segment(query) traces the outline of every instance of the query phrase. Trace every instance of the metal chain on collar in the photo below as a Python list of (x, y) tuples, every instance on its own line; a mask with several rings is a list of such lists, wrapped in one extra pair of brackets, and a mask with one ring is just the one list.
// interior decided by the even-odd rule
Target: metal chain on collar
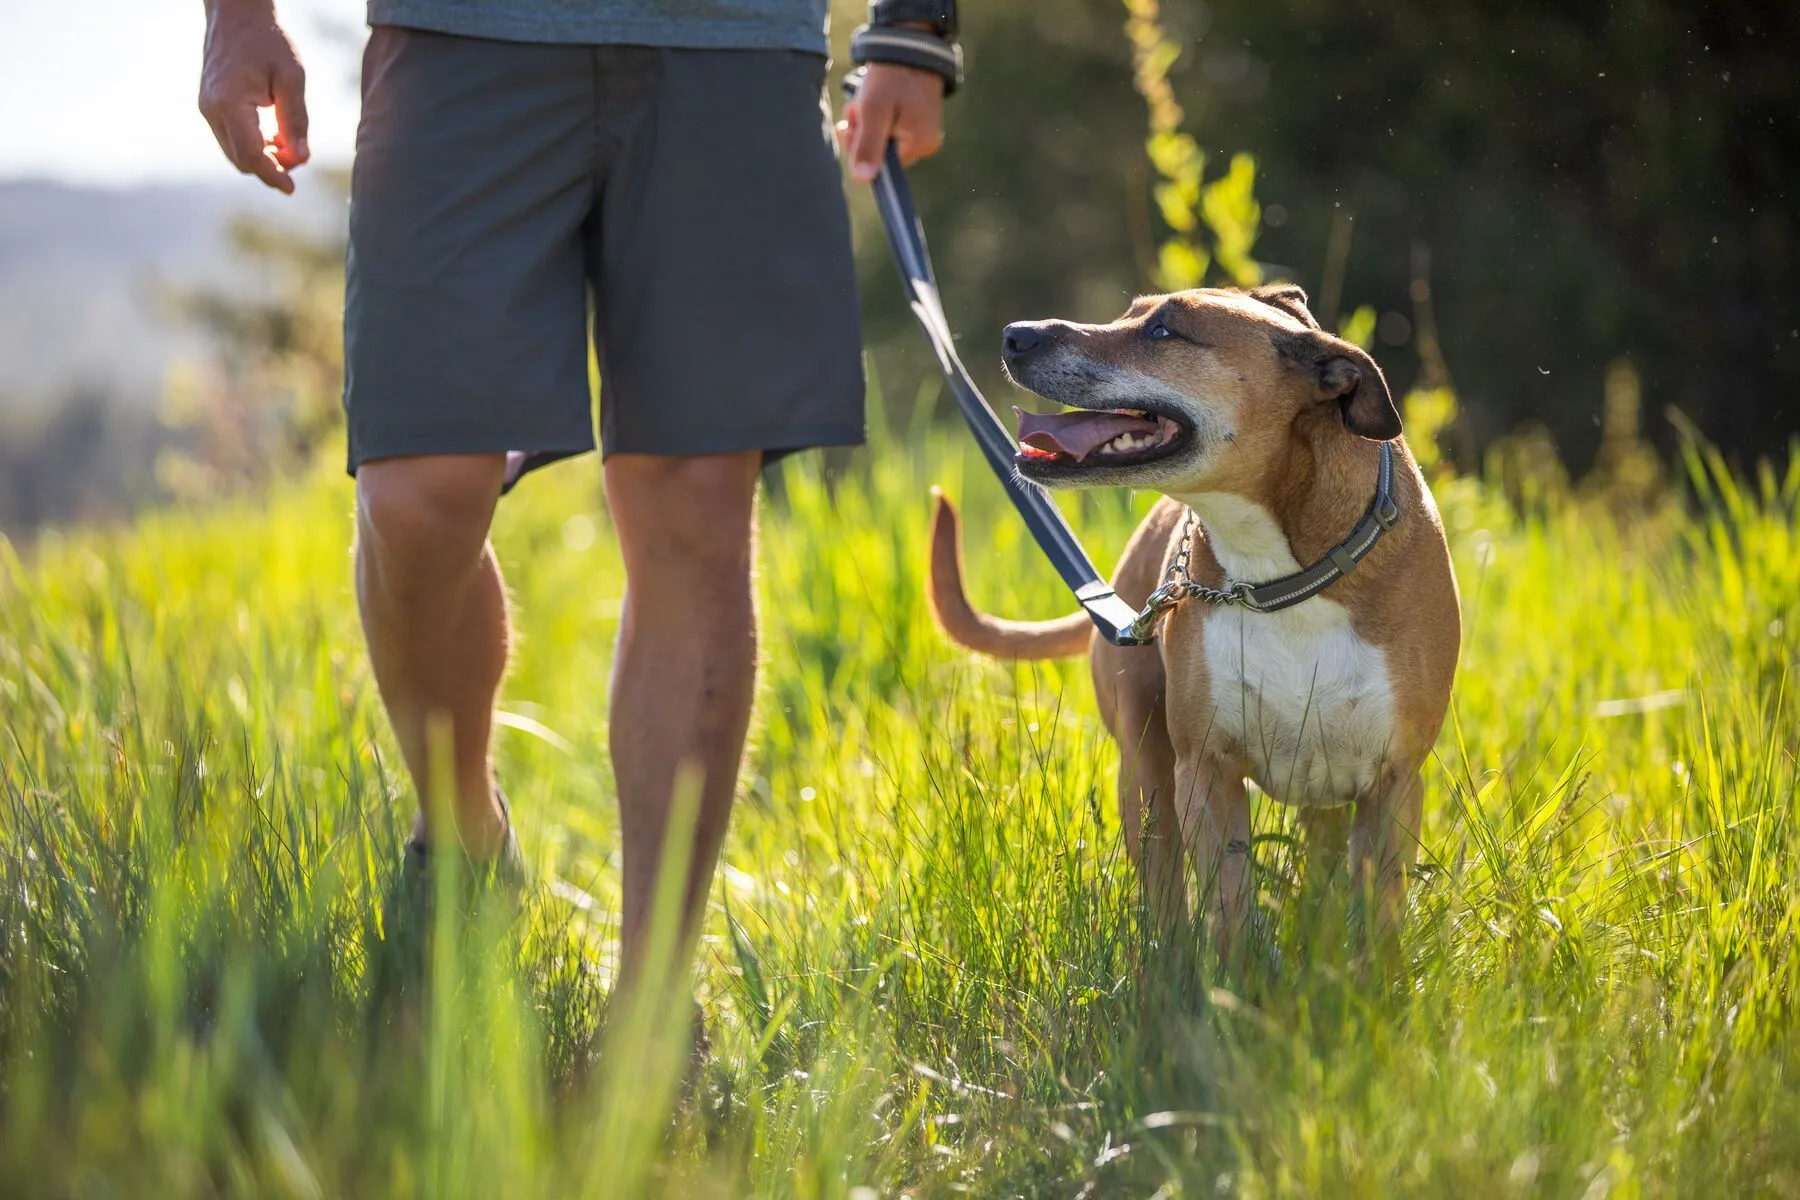
[(1189, 508), (1175, 555), (1166, 571), (1164, 581), (1150, 596), (1131, 628), (1132, 635), (1142, 641), (1152, 638), (1163, 615), (1188, 599), (1197, 599), (1215, 606), (1241, 604), (1250, 585), (1240, 582), (1229, 582), (1226, 588), (1214, 588), (1200, 583), (1192, 578), (1189, 572), (1189, 563), (1198, 523), (1197, 514)]
[(1153, 592), (1130, 626), (1130, 634), (1141, 643), (1153, 638), (1160, 619), (1169, 609), (1193, 598), (1215, 606), (1238, 605), (1260, 614), (1277, 612), (1312, 597), (1355, 570), (1380, 539), (1398, 520), (1401, 512), (1393, 497), (1394, 453), (1392, 443), (1381, 443), (1375, 497), (1349, 536), (1308, 567), (1281, 578), (1259, 584), (1228, 580), (1226, 588), (1214, 588), (1196, 582), (1190, 574), (1189, 564), (1199, 521), (1194, 509), (1189, 508), (1179, 544), (1162, 585)]

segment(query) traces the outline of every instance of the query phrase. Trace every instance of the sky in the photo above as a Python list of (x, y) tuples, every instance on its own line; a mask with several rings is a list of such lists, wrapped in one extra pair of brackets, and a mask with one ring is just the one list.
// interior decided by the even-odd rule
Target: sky
[[(148, 182), (235, 178), (196, 107), (204, 21), (202, 0), (0, 0), (0, 179), (27, 177), (116, 186)], [(363, 33), (363, 0), (278, 0), (278, 14), (308, 71), (309, 139), (316, 162), (347, 164), (353, 147), (357, 107), (355, 75)]]

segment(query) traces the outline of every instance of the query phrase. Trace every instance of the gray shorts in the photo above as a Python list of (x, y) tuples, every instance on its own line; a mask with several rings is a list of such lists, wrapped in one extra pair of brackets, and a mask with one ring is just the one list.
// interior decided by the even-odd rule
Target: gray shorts
[(848, 218), (823, 94), (826, 60), (804, 52), (770, 50), (723, 51), (499, 42), (379, 25), (368, 42), (352, 193), (345, 315), (345, 392), (351, 473), (369, 459), (420, 454), (515, 452), (513, 471), (594, 448), (587, 334), (590, 320), (603, 383), (599, 425), (604, 452), (675, 455), (859, 444), (864, 434), (860, 330)]

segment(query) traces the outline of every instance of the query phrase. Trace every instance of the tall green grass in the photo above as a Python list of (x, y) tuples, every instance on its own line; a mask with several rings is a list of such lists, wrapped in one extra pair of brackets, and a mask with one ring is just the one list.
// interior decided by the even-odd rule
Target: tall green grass
[[(814, 455), (787, 463), (764, 504), (760, 578), (766, 636), (758, 718), (698, 972), (717, 1059), (669, 1118), (654, 1097), (676, 1091), (680, 1057), (605, 1032), (618, 863), (606, 754), (606, 681), (623, 580), (590, 463), (558, 467), (504, 502), (496, 535), (522, 631), (497, 752), (539, 883), (516, 918), (492, 905), (421, 932), (383, 920), (411, 805), (360, 649), (347, 563), (349, 488), (327, 473), (257, 503), (149, 515), (129, 529), (49, 538), (0, 565), (0, 1193), (25, 1195), (990, 1196), (1800, 1193), (1800, 1027), (1795, 1018), (1795, 717), (1787, 675), (1800, 643), (1800, 475), (1744, 482), (1697, 461), (1692, 503), (1626, 529), (1575, 505), (1518, 514), (1469, 479), (1438, 489), (1462, 585), (1467, 636), (1453, 712), (1429, 772), (1423, 855), (1398, 953), (1369, 959), (1344, 916), (1343, 885), (1304, 884), (1287, 810), (1259, 800), (1255, 851), (1265, 943), (1250, 965), (1222, 976), (1192, 946), (1155, 944), (1117, 834), (1113, 770), (1081, 662), (1012, 668), (955, 652), (931, 628), (921, 591), (929, 483), (965, 501), (976, 599), (1011, 616), (1054, 615), (1066, 597), (961, 441), (915, 430), (832, 472)], [(1069, 501), (1096, 559), (1110, 560), (1151, 498), (1104, 494)]]

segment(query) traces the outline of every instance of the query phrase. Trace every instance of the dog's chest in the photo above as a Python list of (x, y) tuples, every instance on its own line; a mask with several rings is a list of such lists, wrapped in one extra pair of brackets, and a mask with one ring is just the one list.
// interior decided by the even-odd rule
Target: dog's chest
[[(1323, 595), (1282, 611), (1262, 614), (1235, 608), (1213, 609), (1201, 623), (1210, 740), (1241, 752), (1249, 775), (1269, 795), (1296, 805), (1332, 805), (1352, 800), (1376, 785), (1394, 732), (1394, 699), (1385, 653), (1356, 634), (1347, 609)], [(1269, 579), (1298, 569), (1282, 538), (1279, 551), (1231, 561), (1214, 548), (1233, 578)]]
[(1384, 654), (1356, 635), (1342, 607), (1317, 597), (1298, 607), (1314, 609), (1303, 616), (1293, 612), (1259, 614), (1230, 610), (1209, 614), (1204, 624), (1204, 657), (1214, 733), (1243, 753), (1250, 776), (1268, 794), (1294, 805), (1330, 805), (1352, 799), (1375, 784), (1392, 735), (1393, 701)]

